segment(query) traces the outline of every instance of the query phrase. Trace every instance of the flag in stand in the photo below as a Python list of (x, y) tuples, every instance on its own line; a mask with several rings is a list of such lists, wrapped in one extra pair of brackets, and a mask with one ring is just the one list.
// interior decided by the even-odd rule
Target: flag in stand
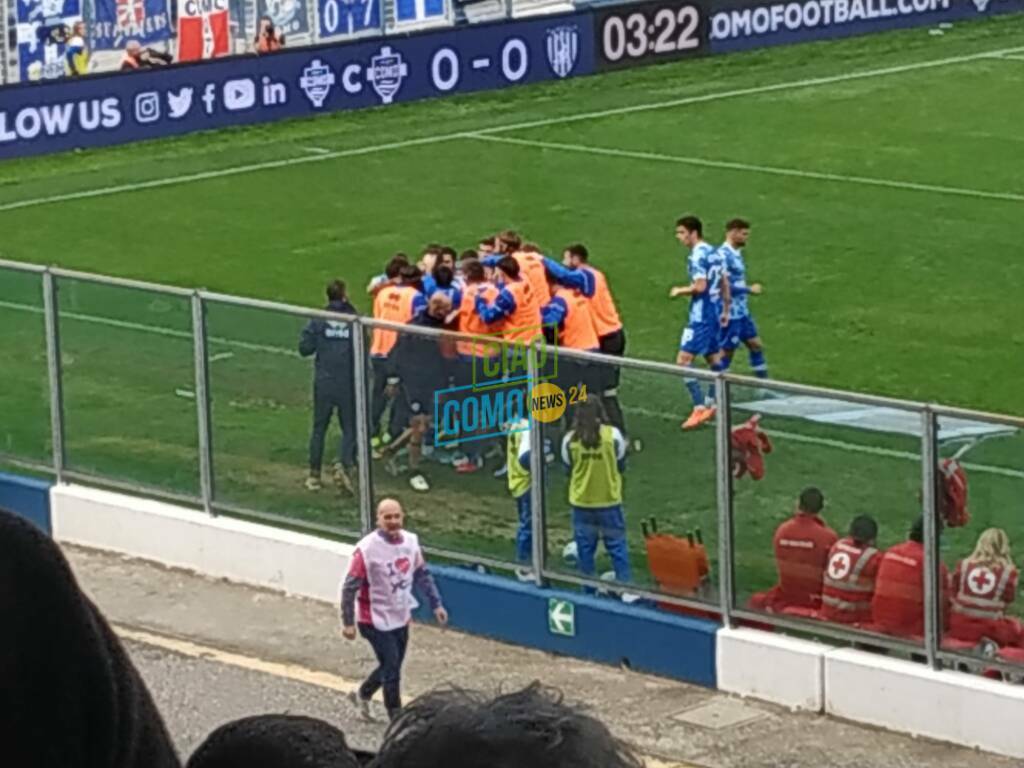
[(179, 61), (190, 61), (226, 55), (230, 53), (229, 18), (229, 7), (228, 0), (178, 0), (178, 31)]

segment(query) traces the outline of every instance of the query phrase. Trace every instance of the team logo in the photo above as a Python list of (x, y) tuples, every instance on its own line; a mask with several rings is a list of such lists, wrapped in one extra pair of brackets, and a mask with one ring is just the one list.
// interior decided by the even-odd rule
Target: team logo
[(408, 74), (408, 67), (400, 53), (392, 50), (390, 46), (383, 46), (378, 53), (371, 60), (368, 76), (374, 90), (385, 104), (390, 104), (401, 87), (403, 80)]
[(574, 68), (578, 57), (579, 49), (579, 40), (578, 27), (574, 25), (563, 25), (546, 30), (546, 52), (549, 65), (552, 71), (560, 78), (568, 76)]
[(336, 81), (335, 76), (328, 65), (322, 62), (319, 58), (315, 58), (305, 67), (299, 80), (299, 85), (314, 108), (318, 109), (322, 107)]
[(990, 0), (973, 0), (973, 3), (979, 13), (984, 13), (987, 9), (990, 3)]

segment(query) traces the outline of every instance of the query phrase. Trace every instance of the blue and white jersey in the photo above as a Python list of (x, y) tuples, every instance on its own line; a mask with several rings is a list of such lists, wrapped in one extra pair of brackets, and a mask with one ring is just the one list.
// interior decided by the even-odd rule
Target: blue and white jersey
[(731, 289), (730, 319), (741, 319), (749, 316), (748, 298), (749, 288), (746, 281), (746, 268), (742, 253), (726, 242), (720, 246), (719, 251), (725, 273), (728, 277)]
[(718, 249), (703, 240), (692, 249), (687, 261), (688, 273), (691, 284), (700, 278), (708, 281), (704, 293), (692, 295), (689, 319), (690, 324), (716, 323), (722, 307), (722, 285), (723, 261)]

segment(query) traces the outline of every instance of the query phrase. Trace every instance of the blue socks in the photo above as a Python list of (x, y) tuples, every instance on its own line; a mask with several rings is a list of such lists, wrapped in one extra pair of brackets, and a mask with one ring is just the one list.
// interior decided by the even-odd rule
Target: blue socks
[(764, 350), (757, 351), (751, 351), (749, 356), (750, 364), (755, 376), (762, 379), (768, 379), (768, 367), (765, 358)]
[(690, 378), (685, 378), (684, 382), (692, 400), (695, 408), (704, 405), (704, 398), (700, 382), (698, 380)]

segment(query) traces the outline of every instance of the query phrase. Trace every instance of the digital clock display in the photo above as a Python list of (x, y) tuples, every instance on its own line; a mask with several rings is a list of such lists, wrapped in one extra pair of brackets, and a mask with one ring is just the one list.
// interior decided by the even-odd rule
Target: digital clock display
[(597, 25), (599, 59), (604, 68), (622, 67), (657, 58), (678, 58), (703, 52), (707, 39), (705, 14), (698, 5), (656, 2), (634, 5), (611, 7), (600, 13)]

